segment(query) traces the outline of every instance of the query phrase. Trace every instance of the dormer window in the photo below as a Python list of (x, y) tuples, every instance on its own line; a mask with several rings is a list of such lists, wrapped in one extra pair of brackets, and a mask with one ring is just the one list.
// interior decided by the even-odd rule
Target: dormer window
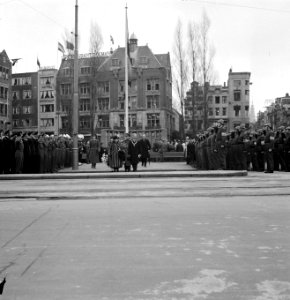
[(144, 56), (141, 56), (140, 59), (140, 63), (141, 65), (145, 65), (148, 64), (148, 57)]
[(119, 67), (119, 59), (112, 59), (112, 66), (115, 67)]

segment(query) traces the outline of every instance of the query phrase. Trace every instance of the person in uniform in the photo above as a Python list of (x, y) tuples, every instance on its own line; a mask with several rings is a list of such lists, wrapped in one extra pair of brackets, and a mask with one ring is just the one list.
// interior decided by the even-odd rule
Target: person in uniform
[(271, 127), (270, 124), (265, 124), (264, 131), (265, 129), (265, 160), (267, 167), (267, 169), (263, 172), (266, 173), (273, 173), (274, 171), (274, 160), (273, 156), (274, 142), (274, 132), (273, 132)]
[(16, 138), (15, 141), (15, 173), (17, 174), (21, 174), (23, 170), (23, 163), (24, 157), (23, 152), (24, 148), (24, 144), (20, 133), (19, 133)]
[(285, 133), (285, 139), (284, 143), (285, 155), (285, 159), (286, 171), (289, 172), (290, 172), (290, 126), (288, 126), (287, 128), (286, 126)]

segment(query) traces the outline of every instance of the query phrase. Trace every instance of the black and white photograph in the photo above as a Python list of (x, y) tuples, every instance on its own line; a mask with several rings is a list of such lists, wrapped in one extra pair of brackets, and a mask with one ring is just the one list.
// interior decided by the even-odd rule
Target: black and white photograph
[(290, 300), (290, 25), (290, 0), (50, 0), (0, 0), (0, 300), (278, 300)]

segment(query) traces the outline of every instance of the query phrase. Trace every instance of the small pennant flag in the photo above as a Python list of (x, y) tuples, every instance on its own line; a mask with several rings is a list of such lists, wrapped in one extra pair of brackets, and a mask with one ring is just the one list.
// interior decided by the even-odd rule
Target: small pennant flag
[(22, 58), (17, 58), (15, 59), (11, 59), (12, 63), (12, 67), (13, 66), (17, 63), (17, 61), (21, 59)]
[(40, 69), (40, 62), (38, 58), (37, 59), (37, 64)]
[(114, 44), (114, 40), (112, 36), (110, 34), (110, 40), (112, 44)]
[(72, 50), (74, 50), (74, 46), (73, 43), (72, 43), (68, 41), (66, 41), (66, 45), (67, 49)]
[(64, 54), (65, 52), (64, 46), (59, 42), (58, 43), (58, 50)]

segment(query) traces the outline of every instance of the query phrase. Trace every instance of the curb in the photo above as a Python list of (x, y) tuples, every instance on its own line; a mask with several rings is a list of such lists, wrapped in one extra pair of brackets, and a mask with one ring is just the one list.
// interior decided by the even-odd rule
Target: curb
[(248, 175), (248, 171), (245, 170), (239, 171), (182, 171), (165, 171), (127, 172), (94, 172), (96, 173), (88, 172), (76, 172), (45, 174), (14, 174), (0, 175), (0, 180), (32, 180), (55, 179), (108, 179), (147, 178), (159, 178), (196, 177), (194, 178), (203, 177), (239, 177)]

